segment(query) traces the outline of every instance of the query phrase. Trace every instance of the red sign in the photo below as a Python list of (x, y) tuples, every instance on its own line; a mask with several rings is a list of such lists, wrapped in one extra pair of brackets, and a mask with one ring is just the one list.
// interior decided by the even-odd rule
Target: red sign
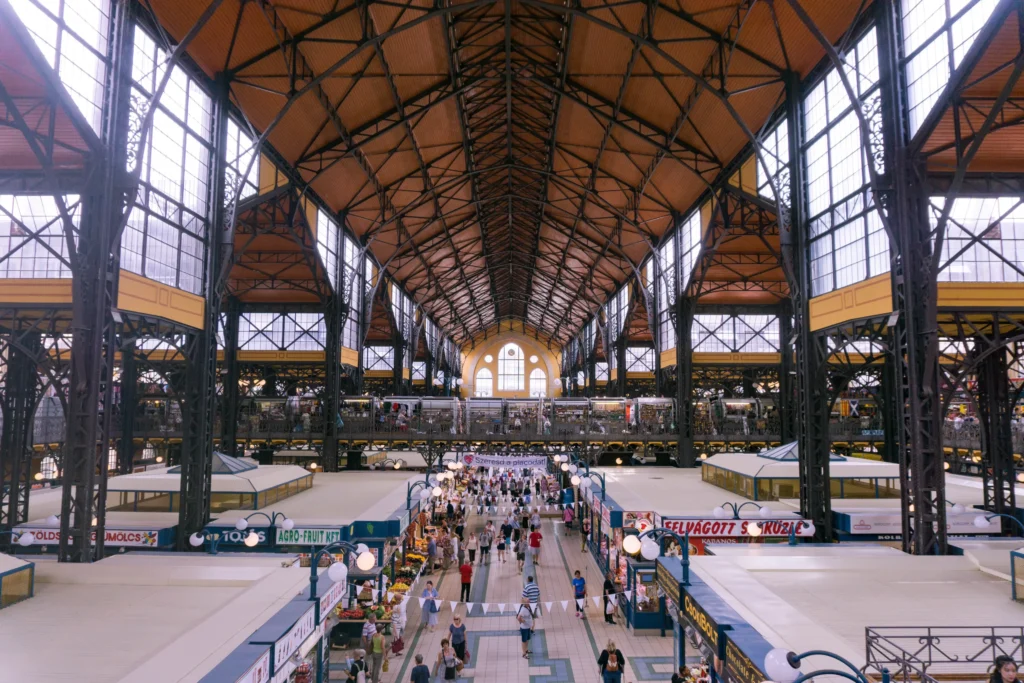
[(693, 536), (709, 538), (722, 538), (751, 537), (749, 531), (750, 525), (757, 524), (762, 532), (757, 537), (788, 537), (795, 525), (797, 537), (811, 537), (814, 533), (799, 519), (723, 519), (663, 518), (662, 523), (664, 527), (681, 535), (687, 533)]
[[(159, 530), (117, 530), (109, 529), (105, 531), (104, 541), (106, 545), (117, 546), (128, 546), (151, 547), (157, 546)], [(53, 528), (34, 529), (30, 528), (22, 528), (17, 531), (16, 542), (22, 533), (31, 532), (34, 538), (34, 545), (52, 545), (59, 544), (60, 534), (59, 529)], [(92, 542), (96, 541), (95, 530), (92, 534)]]

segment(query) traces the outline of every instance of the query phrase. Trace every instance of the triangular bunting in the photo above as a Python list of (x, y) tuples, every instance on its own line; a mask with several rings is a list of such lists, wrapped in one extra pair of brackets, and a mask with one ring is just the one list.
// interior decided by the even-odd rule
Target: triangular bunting
[[(563, 611), (567, 611), (568, 602), (570, 601), (566, 600), (561, 600), (560, 603), (563, 609)], [(579, 601), (577, 602), (581, 602), (583, 601)]]
[(482, 606), (482, 612), (486, 614), (488, 612), (490, 605), (489, 603), (483, 603)]
[(504, 611), (505, 605), (505, 603), (498, 603), (498, 609), (500, 613)]
[(387, 592), (387, 599), (389, 603), (393, 600), (393, 593), (391, 592)]
[(452, 610), (454, 612), (459, 602), (455, 601), (449, 601), (450, 607)]
[(591, 598), (593, 602), (596, 608), (600, 606), (601, 597), (599, 596), (595, 596)]
[[(576, 599), (576, 603), (577, 605), (580, 609), (584, 609), (584, 606), (585, 600), (581, 598), (582, 599)], [(597, 601), (595, 601), (595, 606), (597, 606)]]
[(631, 600), (632, 592), (631, 590), (627, 590), (623, 592), (627, 600)]
[(609, 600), (613, 605), (617, 604), (618, 600), (618, 595), (616, 594), (609, 594), (608, 596)]
[(548, 512), (550, 511), (550, 505), (545, 505), (545, 511)]
[(425, 604), (425, 598), (422, 597), (418, 598), (418, 599), (420, 607), (423, 608)]
[(467, 609), (467, 614), (469, 614), (472, 610), (475, 604), (476, 603), (470, 602), (466, 603)]
[(443, 602), (439, 599), (434, 599), (433, 601), (435, 608), (439, 610), (442, 608)]

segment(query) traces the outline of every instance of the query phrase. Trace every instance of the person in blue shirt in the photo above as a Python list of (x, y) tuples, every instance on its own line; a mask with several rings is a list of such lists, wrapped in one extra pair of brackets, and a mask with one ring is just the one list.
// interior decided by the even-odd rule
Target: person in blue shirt
[(586, 593), (586, 581), (582, 578), (579, 570), (574, 571), (574, 577), (571, 582), (573, 586), (576, 609), (576, 618), (583, 618), (583, 609), (582, 605), (585, 605)]
[(423, 654), (418, 654), (414, 656), (416, 664), (411, 671), (411, 683), (430, 683), (430, 670), (427, 666), (423, 664)]

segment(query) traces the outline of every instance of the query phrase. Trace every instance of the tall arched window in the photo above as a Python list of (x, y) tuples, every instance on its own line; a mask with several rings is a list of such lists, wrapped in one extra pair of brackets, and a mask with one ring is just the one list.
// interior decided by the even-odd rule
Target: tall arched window
[(502, 347), (498, 359), (498, 387), (500, 391), (524, 391), (525, 377), (525, 371), (523, 351), (516, 343), (508, 343)]
[(493, 376), (491, 370), (485, 367), (478, 370), (475, 380), (475, 395), (479, 397), (489, 397), (493, 395)]
[(530, 397), (546, 397), (547, 385), (547, 380), (545, 372), (539, 368), (534, 368), (530, 374)]

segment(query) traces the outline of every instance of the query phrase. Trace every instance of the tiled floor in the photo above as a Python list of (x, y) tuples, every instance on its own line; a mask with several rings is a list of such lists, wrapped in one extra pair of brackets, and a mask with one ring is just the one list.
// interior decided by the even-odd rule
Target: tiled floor
[[(605, 624), (600, 610), (589, 601), (586, 619), (576, 619), (571, 600), (564, 612), (559, 602), (571, 598), (572, 590), (569, 582), (573, 571), (579, 569), (587, 581), (590, 594), (599, 593), (603, 581), (599, 568), (590, 553), (581, 553), (578, 534), (566, 536), (562, 523), (544, 519), (542, 529), (544, 540), (539, 566), (534, 569), (541, 592), (541, 603), (553, 602), (550, 612), (546, 608), (537, 623), (530, 660), (522, 659), (518, 626), (513, 615), (520, 598), (523, 581), (514, 561), (499, 564), (493, 550), (490, 565), (475, 566), (472, 591), (473, 608), (467, 617), (465, 604), (457, 607), (468, 628), (471, 662), (463, 671), (459, 680), (484, 683), (528, 680), (532, 683), (569, 683), (600, 680), (596, 660), (608, 640), (613, 639), (628, 661), (625, 683), (644, 681), (667, 681), (671, 676), (672, 631), (665, 637), (631, 636), (619, 614), (615, 626)], [(434, 633), (418, 628), (421, 622), (421, 609), (415, 599), (410, 600), (405, 654), (389, 661), (390, 671), (382, 676), (385, 683), (408, 683), (415, 653), (423, 654), (426, 663), (432, 667), (453, 615), (448, 601), (459, 598), (459, 576), (454, 567), (440, 576), (435, 574), (443, 604), (438, 627)], [(470, 528), (483, 526), (482, 517), (470, 518)], [(332, 679), (345, 680), (344, 672), (332, 672)], [(334, 653), (333, 660), (344, 662), (343, 653)], [(485, 601), (488, 605), (487, 615), (482, 612)], [(422, 577), (415, 588), (422, 589)]]

